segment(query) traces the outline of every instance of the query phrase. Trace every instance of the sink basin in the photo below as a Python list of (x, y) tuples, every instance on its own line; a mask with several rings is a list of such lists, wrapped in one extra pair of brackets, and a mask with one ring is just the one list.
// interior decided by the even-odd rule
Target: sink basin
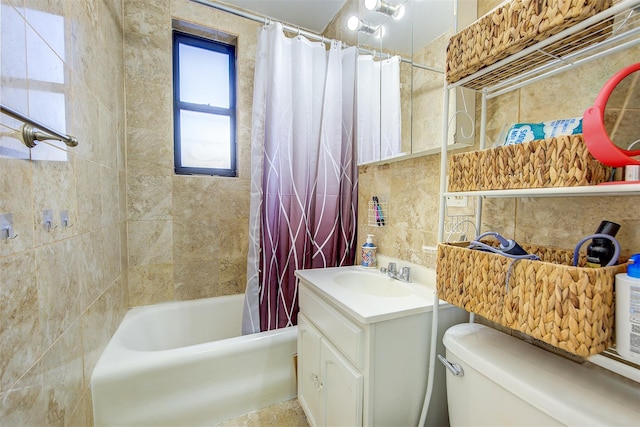
[[(404, 282), (391, 278), (375, 269), (358, 266), (349, 266), (298, 270), (294, 273), (300, 280), (300, 291), (310, 293), (328, 301), (331, 305), (336, 305), (360, 323), (368, 324), (432, 310), (434, 301), (435, 283), (435, 271), (429, 270), (419, 265), (411, 264), (412, 279), (411, 283)], [(403, 261), (402, 265), (408, 266)]]
[(410, 295), (415, 292), (404, 284), (404, 283), (386, 276), (381, 273), (376, 271), (358, 270), (347, 270), (336, 274), (334, 280), (340, 286), (356, 292), (372, 296), (383, 297), (405, 297)]

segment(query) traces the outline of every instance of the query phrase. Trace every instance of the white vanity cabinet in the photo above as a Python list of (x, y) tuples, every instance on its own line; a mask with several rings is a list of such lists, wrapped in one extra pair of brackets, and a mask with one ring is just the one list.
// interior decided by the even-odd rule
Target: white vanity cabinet
[[(418, 423), (426, 390), (433, 300), (432, 289), (414, 284), (420, 293), (396, 298), (375, 298), (364, 295), (351, 303), (344, 292), (331, 282), (331, 273), (341, 269), (302, 270), (296, 273), (299, 278), (298, 351), (298, 398), (311, 427), (338, 426), (410, 426)], [(448, 425), (448, 419), (443, 371), (436, 367), (435, 387), (436, 391), (429, 418), (429, 425)], [(440, 308), (439, 336), (451, 325), (466, 321), (466, 312), (446, 304)], [(402, 298), (408, 306), (400, 309)]]
[(309, 422), (313, 426), (337, 425), (352, 426), (362, 425), (363, 375), (332, 345), (330, 341), (319, 332), (303, 315), (299, 315), (298, 322), (299, 333), (298, 344), (299, 364), (299, 401), (305, 409)]

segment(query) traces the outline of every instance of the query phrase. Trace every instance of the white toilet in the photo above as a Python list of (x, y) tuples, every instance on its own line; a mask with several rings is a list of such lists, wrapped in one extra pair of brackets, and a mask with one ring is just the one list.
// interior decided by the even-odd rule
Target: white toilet
[[(582, 365), (546, 351), (506, 334), (480, 324), (467, 323), (454, 326), (447, 330), (443, 339), (446, 350), (446, 359), (439, 356), (448, 367), (446, 381), (450, 423), (451, 427), (466, 426), (626, 426), (640, 426), (640, 384), (594, 365), (587, 363)], [(461, 368), (461, 372), (457, 376), (452, 373)]]

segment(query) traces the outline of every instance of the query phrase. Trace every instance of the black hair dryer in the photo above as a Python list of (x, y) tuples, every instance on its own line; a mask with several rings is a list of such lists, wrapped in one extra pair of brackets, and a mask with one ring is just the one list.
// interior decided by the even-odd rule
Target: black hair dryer
[[(586, 266), (597, 268), (608, 265), (615, 253), (615, 245), (610, 239), (594, 237), (587, 248), (587, 261)], [(595, 234), (604, 234), (614, 238), (620, 228), (619, 224), (606, 220), (601, 222)]]

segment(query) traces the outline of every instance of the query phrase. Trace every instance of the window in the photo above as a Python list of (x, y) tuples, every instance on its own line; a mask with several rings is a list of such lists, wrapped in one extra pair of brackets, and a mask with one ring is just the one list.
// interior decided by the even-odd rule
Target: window
[(180, 174), (200, 174), (236, 177), (235, 92), (235, 46), (228, 44), (174, 31), (173, 41), (174, 93), (174, 145), (175, 173)]

